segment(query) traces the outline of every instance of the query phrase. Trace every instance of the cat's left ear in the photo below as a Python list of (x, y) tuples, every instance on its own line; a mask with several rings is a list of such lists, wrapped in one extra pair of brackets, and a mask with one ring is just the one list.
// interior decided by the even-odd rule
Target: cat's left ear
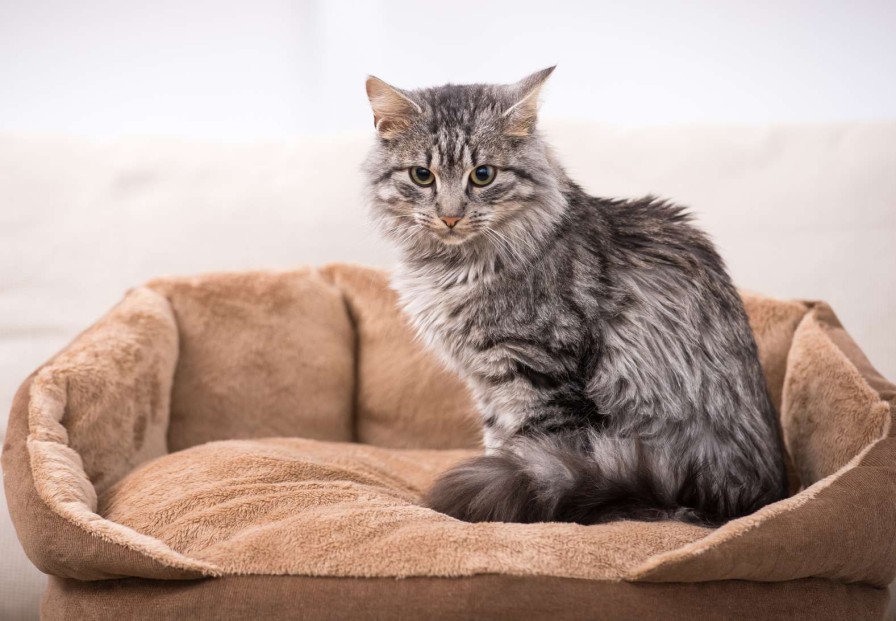
[(412, 122), (414, 116), (422, 113), (422, 108), (404, 92), (373, 76), (368, 76), (366, 83), (366, 90), (374, 115), (374, 124), (379, 134), (385, 138), (390, 138), (407, 128)]
[(557, 66), (552, 66), (531, 74), (515, 84), (509, 87), (516, 101), (502, 115), (507, 121), (505, 133), (511, 136), (527, 136), (531, 134), (536, 124), (540, 90)]

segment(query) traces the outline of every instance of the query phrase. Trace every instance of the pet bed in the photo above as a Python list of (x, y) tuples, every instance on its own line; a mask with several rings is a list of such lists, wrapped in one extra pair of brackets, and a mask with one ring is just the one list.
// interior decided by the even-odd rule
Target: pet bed
[(417, 343), (396, 306), (386, 273), (361, 267), (332, 265), (295, 271), (222, 274), (156, 280), (130, 291), (116, 307), (25, 381), (14, 404), (3, 454), (6, 493), (19, 538), (28, 555), (50, 578), (41, 609), (45, 619), (193, 618), (407, 619), (424, 618), (680, 619), (745, 618), (881, 619), (888, 601), (887, 586), (896, 574), (896, 443), (891, 435), (896, 388), (876, 373), (824, 303), (784, 301), (743, 294), (773, 398), (780, 411), (794, 495), (714, 530), (675, 522), (618, 522), (600, 525), (463, 523), (419, 506), (421, 494), (441, 471), (480, 450), (474, 409), (464, 386)]

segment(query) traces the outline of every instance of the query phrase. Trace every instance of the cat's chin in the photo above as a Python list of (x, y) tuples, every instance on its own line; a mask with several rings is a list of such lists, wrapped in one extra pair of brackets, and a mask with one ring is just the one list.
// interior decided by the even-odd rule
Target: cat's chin
[(433, 233), (434, 237), (440, 242), (446, 245), (453, 246), (459, 246), (469, 241), (478, 235), (474, 232), (461, 232), (450, 230), (445, 230), (437, 233)]

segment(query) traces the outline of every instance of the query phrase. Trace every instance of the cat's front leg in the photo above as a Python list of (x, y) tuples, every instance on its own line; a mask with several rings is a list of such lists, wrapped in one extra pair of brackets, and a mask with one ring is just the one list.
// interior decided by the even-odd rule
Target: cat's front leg
[(472, 390), (477, 402), (483, 433), (483, 444), (486, 455), (494, 455), (504, 446), (512, 435), (512, 430), (507, 428), (506, 424), (514, 418), (511, 414), (501, 412), (499, 404), (494, 402), (490, 393), (483, 394), (481, 390), (477, 390), (478, 386), (472, 385)]
[(486, 427), (483, 432), (483, 443), (486, 456), (487, 455), (495, 455), (504, 444), (507, 441), (503, 434), (492, 428)]
[(546, 433), (550, 430), (541, 428), (544, 422), (555, 420), (560, 413), (554, 411), (558, 408), (551, 403), (550, 396), (532, 386), (525, 381), (518, 380), (490, 386), (473, 385), (473, 392), (478, 403), (483, 425), (483, 442), (486, 455), (493, 455), (510, 445), (515, 438), (528, 433)]

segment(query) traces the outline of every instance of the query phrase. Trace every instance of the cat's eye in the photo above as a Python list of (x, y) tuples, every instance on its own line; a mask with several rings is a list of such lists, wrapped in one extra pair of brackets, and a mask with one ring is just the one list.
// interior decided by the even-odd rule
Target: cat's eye
[(494, 167), (489, 165), (483, 165), (475, 168), (470, 175), (470, 179), (473, 184), (480, 187), (486, 186), (493, 182), (496, 176), (496, 171)]
[(424, 167), (411, 167), (408, 171), (413, 182), (420, 186), (430, 186), (434, 181), (435, 177), (431, 170)]

